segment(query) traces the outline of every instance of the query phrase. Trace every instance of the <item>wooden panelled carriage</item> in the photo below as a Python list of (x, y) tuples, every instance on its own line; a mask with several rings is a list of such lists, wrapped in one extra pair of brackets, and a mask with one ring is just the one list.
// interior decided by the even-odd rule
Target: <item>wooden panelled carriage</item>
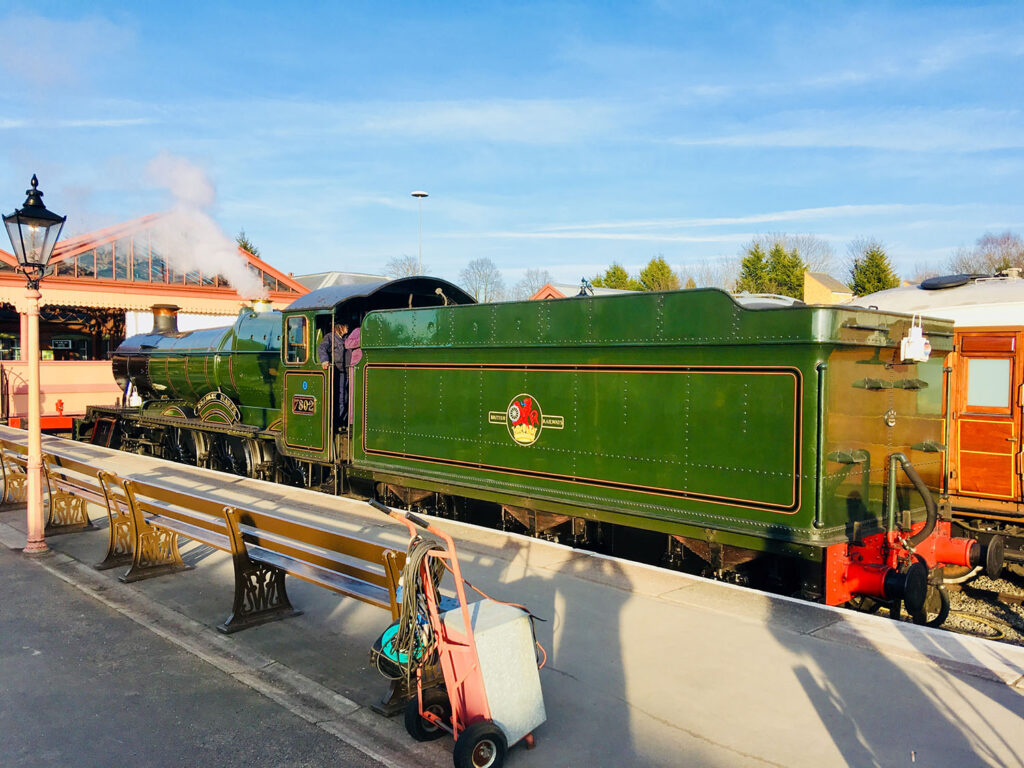
[(954, 275), (926, 280), (920, 285), (888, 290), (864, 297), (860, 302), (886, 310), (947, 318), (955, 323), (954, 348), (946, 357), (949, 376), (946, 402), (944, 442), (949, 445), (943, 492), (963, 528), (987, 541), (992, 535), (1006, 536), (1006, 558), (1024, 563), (1024, 444), (1021, 437), (1024, 409), (1024, 281), (1017, 270), (1010, 270), (999, 276)]
[[(233, 328), (180, 334), (166, 330), (126, 340), (115, 358), (115, 369), (145, 400), (138, 410), (92, 410), (81, 430), (84, 437), (245, 474), (366, 495), (391, 493), (409, 504), (427, 500), (447, 511), (485, 504), (532, 533), (574, 539), (654, 539), (672, 562), (699, 561), (711, 574), (735, 575), (837, 605), (859, 595), (906, 604), (923, 621), (929, 574), (946, 564), (976, 565), (988, 554), (971, 539), (952, 537), (929, 492), (943, 483), (942, 356), (952, 348), (952, 325), (928, 320), (923, 329), (937, 355), (916, 361), (901, 358), (900, 341), (910, 332), (910, 317), (873, 311), (755, 301), (744, 305), (723, 291), (705, 290), (479, 305), (450, 283), (429, 278), (408, 278), (379, 285), (314, 291), (279, 313), (242, 312)], [(363, 359), (348, 372), (352, 406), (346, 427), (331, 435), (331, 383), (312, 350), (336, 318), (361, 327)]]

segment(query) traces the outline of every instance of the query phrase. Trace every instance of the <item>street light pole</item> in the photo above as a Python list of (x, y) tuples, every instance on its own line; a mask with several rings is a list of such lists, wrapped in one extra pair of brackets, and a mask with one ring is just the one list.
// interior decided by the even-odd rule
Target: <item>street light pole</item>
[(42, 453), (41, 449), (39, 307), (41, 295), (39, 287), (66, 219), (46, 209), (42, 201), (43, 192), (39, 191), (37, 177), (33, 175), (25, 203), (22, 208), (3, 218), (18, 264), (27, 282), (27, 349), (22, 352), (27, 355), (29, 395), (28, 402), (27, 509), (27, 541), (23, 552), (27, 555), (41, 555), (49, 551), (45, 538), (45, 525), (42, 500)]
[(418, 267), (418, 273), (422, 274), (423, 270), (422, 255), (422, 200), (430, 195), (426, 192), (418, 190), (412, 192), (410, 195), (418, 199), (419, 219), (419, 233), (418, 242), (419, 246)]

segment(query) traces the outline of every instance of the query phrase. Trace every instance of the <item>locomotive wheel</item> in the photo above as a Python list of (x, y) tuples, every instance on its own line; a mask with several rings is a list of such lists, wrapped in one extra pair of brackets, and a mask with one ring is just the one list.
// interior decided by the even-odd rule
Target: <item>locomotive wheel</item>
[(302, 463), (292, 457), (279, 455), (278, 460), (275, 465), (275, 478), (276, 482), (299, 487), (308, 487), (306, 477)]
[[(426, 720), (420, 715), (418, 699), (414, 697), (406, 706), (404, 717), (405, 728), (413, 739), (420, 742), (431, 741), (443, 736), (446, 732), (443, 728)], [(450, 725), (451, 719), (451, 703), (447, 692), (440, 688), (431, 688), (422, 691), (423, 710), (437, 716), (446, 724)]]
[(232, 436), (224, 436), (219, 443), (219, 462), (223, 470), (240, 476), (253, 477), (254, 464), (252, 450), (248, 440)]
[(929, 585), (924, 604), (920, 611), (911, 615), (915, 624), (932, 627), (940, 627), (948, 617), (950, 610), (950, 601), (947, 591), (940, 586)]
[(200, 433), (185, 429), (172, 427), (165, 432), (162, 442), (161, 440), (164, 457), (185, 464), (196, 465), (198, 453), (196, 442), (197, 437), (202, 440), (204, 436)]
[(456, 768), (502, 768), (507, 752), (507, 740), (502, 730), (491, 721), (480, 721), (471, 725), (458, 737), (453, 752), (453, 761)]
[(258, 479), (271, 480), (273, 475), (274, 453), (273, 446), (266, 441), (256, 439), (245, 439), (245, 445), (252, 462), (249, 476)]

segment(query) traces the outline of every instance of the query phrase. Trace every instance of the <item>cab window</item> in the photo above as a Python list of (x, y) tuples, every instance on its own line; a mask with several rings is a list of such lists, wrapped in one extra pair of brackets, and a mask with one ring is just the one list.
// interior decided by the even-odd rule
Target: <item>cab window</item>
[(306, 362), (308, 358), (307, 327), (307, 319), (303, 316), (296, 316), (287, 318), (286, 331), (286, 364), (298, 364)]

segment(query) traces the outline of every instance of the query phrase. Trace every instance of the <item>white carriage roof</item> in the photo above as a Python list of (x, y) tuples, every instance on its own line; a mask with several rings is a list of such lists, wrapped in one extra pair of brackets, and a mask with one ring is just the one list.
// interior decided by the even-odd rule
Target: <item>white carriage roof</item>
[(852, 300), (849, 304), (909, 314), (917, 314), (953, 320), (958, 327), (1024, 325), (1024, 279), (1009, 277), (978, 278), (959, 286), (928, 291), (918, 286), (901, 287), (878, 292)]

